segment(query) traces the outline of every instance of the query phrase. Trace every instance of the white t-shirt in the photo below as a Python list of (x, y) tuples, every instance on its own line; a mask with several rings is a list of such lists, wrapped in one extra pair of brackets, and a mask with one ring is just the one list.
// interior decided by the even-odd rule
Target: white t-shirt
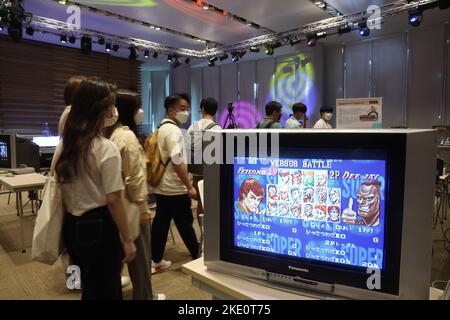
[(176, 173), (171, 159), (177, 159), (182, 163), (187, 164), (185, 144), (181, 129), (175, 123), (175, 122), (169, 119), (163, 119), (161, 123), (168, 122), (172, 122), (161, 126), (158, 130), (158, 146), (161, 156), (161, 161), (168, 164), (159, 185), (153, 189), (153, 193), (164, 195), (178, 195), (187, 194), (187, 189)]
[[(87, 172), (85, 166), (81, 165), (78, 169), (77, 176), (73, 178), (71, 182), (66, 184), (61, 184), (62, 198), (68, 212), (76, 216), (81, 216), (88, 211), (106, 205), (106, 195), (124, 189), (121, 171), (121, 158), (120, 153), (116, 145), (111, 141), (103, 137), (98, 137), (93, 139), (87, 161), (87, 168), (89, 168), (89, 172)], [(61, 141), (57, 148), (61, 148)]]
[[(214, 123), (214, 121), (207, 119), (201, 119), (195, 124), (197, 130), (197, 128), (200, 130), (204, 130), (210, 125)], [(223, 129), (219, 126), (221, 125), (216, 124), (215, 126), (211, 127), (211, 130), (219, 130)], [(189, 135), (193, 129), (194, 131), (194, 124), (193, 124), (189, 127), (188, 132)]]
[(333, 127), (327, 122), (323, 119), (319, 119), (321, 120), (318, 120), (314, 126), (314, 128), (321, 129), (332, 129)]
[(302, 128), (302, 124), (293, 116), (292, 116), (286, 121), (285, 126), (285, 128), (288, 129), (297, 129)]

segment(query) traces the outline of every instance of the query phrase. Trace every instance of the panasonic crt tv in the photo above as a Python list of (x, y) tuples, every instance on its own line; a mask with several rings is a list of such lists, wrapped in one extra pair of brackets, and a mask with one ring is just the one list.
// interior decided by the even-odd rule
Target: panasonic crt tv
[[(204, 166), (205, 188), (205, 249), (204, 260), (208, 270), (223, 272), (287, 289), (339, 298), (374, 299), (429, 299), (431, 261), (433, 200), (436, 158), (435, 130), (373, 130), (226, 130), (208, 133), (211, 147), (216, 146), (215, 157), (223, 160)], [(269, 146), (269, 151), (262, 152), (263, 139)], [(258, 145), (256, 154), (247, 147)], [(278, 144), (277, 153), (270, 148)]]

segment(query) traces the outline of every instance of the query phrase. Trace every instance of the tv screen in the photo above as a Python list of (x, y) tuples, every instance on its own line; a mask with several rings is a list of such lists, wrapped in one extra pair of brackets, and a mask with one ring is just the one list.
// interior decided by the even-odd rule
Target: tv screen
[(234, 244), (235, 248), (250, 250), (295, 258), (321, 261), (341, 265), (347, 265), (366, 268), (371, 267), (383, 269), (386, 185), (386, 160), (382, 159), (382, 152), (372, 152), (373, 159), (354, 159), (331, 157), (319, 158), (254, 158), (234, 157)]
[(11, 161), (10, 156), (11, 152), (10, 147), (10, 136), (8, 135), (0, 135), (0, 168), (10, 168), (11, 166)]

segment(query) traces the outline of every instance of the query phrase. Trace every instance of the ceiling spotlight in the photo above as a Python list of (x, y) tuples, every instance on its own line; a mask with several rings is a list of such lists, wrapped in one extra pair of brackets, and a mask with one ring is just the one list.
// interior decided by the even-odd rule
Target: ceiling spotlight
[(115, 52), (117, 52), (119, 49), (119, 45), (117, 44), (115, 44), (112, 46), (112, 50)]
[(67, 36), (64, 34), (63, 33), (60, 37), (60, 42), (62, 43), (66, 43), (67, 41)]
[(227, 53), (225, 53), (219, 57), (220, 62), (221, 61), (225, 61), (224, 60), (228, 59), (228, 57), (229, 57)]
[(158, 53), (156, 50), (152, 55), (153, 58), (156, 59), (158, 58)]
[(315, 46), (317, 42), (317, 38), (315, 34), (313, 35), (310, 34), (306, 36), (307, 38), (307, 44), (309, 47), (313, 47)]
[(239, 59), (239, 54), (237, 52), (233, 52), (232, 55), (232, 62), (238, 62), (240, 58)]
[(105, 50), (108, 52), (112, 51), (111, 50), (111, 43), (107, 43), (105, 47)]
[(138, 48), (134, 46), (130, 46), (129, 48), (130, 52), (129, 57), (130, 60), (136, 60), (139, 55)]
[(185, 63), (188, 64), (190, 64), (191, 59), (189, 57), (185, 59)]
[(294, 39), (290, 39), (289, 43), (290, 43), (291, 46), (293, 46), (301, 42), (301, 39), (300, 38), (296, 38)]
[(210, 60), (208, 60), (208, 66), (210, 67), (214, 67), (215, 66), (215, 62)]
[(423, 14), (422, 10), (419, 9), (409, 10), (409, 24), (414, 27), (418, 27), (421, 23), (423, 19)]
[(352, 30), (353, 29), (349, 26), (342, 26), (344, 27), (339, 27), (337, 31), (339, 35), (340, 35), (351, 32)]
[(243, 56), (248, 52), (245, 50), (243, 50), (238, 53), (239, 57), (239, 58), (243, 58)]
[(177, 57), (176, 59), (172, 66), (174, 67), (172, 68), (176, 68), (181, 65), (181, 64), (178, 59)]
[(267, 55), (272, 56), (274, 54), (274, 50), (272, 45), (271, 46), (270, 44), (266, 45), (265, 55), (266, 53)]
[(204, 9), (205, 10), (209, 10), (209, 5), (205, 3), (202, 5), (203, 10)]
[(218, 60), (217, 56), (215, 56), (211, 58), (208, 60), (214, 62)]
[(76, 40), (76, 38), (73, 34), (68, 38), (70, 39), (68, 39), (71, 44), (75, 44)]
[(322, 9), (326, 9), (326, 3), (323, 1), (315, 1), (314, 4), (320, 8)]
[(251, 46), (249, 50), (254, 53), (260, 52), (260, 48), (256, 46)]
[(104, 45), (105, 43), (105, 39), (103, 37), (99, 37), (98, 42), (99, 45)]
[(155, 30), (160, 31), (161, 29), (161, 27), (157, 27), (156, 25)]
[(26, 28), (26, 34), (30, 36), (34, 36), (33, 35), (35, 31), (33, 27), (30, 26)]
[(327, 35), (326, 31), (322, 31), (317, 33), (316, 34), (316, 38), (318, 39), (325, 38)]
[(168, 55), (167, 61), (170, 63), (172, 63), (173, 59), (173, 56), (172, 55)]
[(67, 1), (65, 0), (60, 0), (57, 2), (63, 5), (66, 5), (67, 3)]
[(148, 59), (150, 54), (149, 51), (150, 50), (145, 50), (144, 53), (144, 58)]
[(80, 47), (83, 54), (89, 54), (92, 50), (92, 40), (89, 36), (85, 35), (81, 38), (81, 42)]
[(363, 22), (361, 22), (358, 24), (359, 28), (358, 32), (360, 36), (365, 37), (370, 35), (370, 30), (367, 26), (367, 22), (365, 21)]

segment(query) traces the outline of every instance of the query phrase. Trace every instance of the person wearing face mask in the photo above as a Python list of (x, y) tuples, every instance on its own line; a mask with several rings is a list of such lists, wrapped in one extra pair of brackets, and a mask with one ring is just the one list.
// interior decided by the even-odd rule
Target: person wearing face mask
[(257, 124), (256, 128), (259, 129), (280, 129), (283, 127), (280, 123), (281, 118), (282, 114), (282, 104), (276, 101), (270, 101), (265, 107), (266, 117)]
[(159, 183), (153, 190), (156, 196), (156, 201), (157, 207), (151, 230), (152, 272), (156, 273), (171, 266), (171, 262), (163, 259), (165, 248), (171, 221), (173, 219), (180, 234), (193, 259), (198, 258), (199, 247), (199, 243), (193, 227), (193, 217), (191, 209), (191, 199), (198, 199), (197, 191), (192, 184), (188, 174), (185, 144), (183, 136), (179, 126), (186, 123), (190, 116), (188, 99), (177, 95), (166, 97), (164, 104), (167, 115), (162, 121), (158, 130), (158, 146), (160, 153), (162, 162), (167, 164), (165, 171)]
[(51, 176), (55, 173), (60, 186), (62, 198), (66, 212), (63, 223), (62, 234), (63, 242), (74, 264), (80, 268), (83, 300), (122, 300), (121, 275), (122, 264), (130, 262), (134, 259), (136, 251), (134, 240), (130, 231), (123, 199), (124, 184), (121, 173), (121, 155), (116, 145), (102, 135), (106, 127), (114, 125), (118, 116), (115, 106), (115, 86), (93, 76), (81, 82), (73, 97), (71, 109), (64, 127), (62, 138), (55, 152), (55, 160), (50, 172)]
[(321, 119), (318, 120), (314, 126), (314, 128), (321, 129), (331, 129), (333, 128), (331, 124), (330, 123), (331, 118), (332, 120), (333, 114), (333, 108), (329, 107), (323, 107), (320, 109)]
[(133, 288), (133, 300), (161, 300), (165, 299), (165, 295), (161, 294), (153, 295), (151, 283), (150, 255), (150, 228), (149, 224), (150, 218), (149, 207), (147, 201), (148, 195), (148, 191), (146, 179), (146, 162), (143, 148), (138, 139), (138, 130), (137, 125), (141, 123), (144, 115), (144, 111), (140, 106), (140, 98), (137, 93), (125, 90), (118, 90), (116, 94), (117, 122), (105, 130), (105, 137), (108, 138), (116, 144), (120, 152), (122, 159), (122, 176), (125, 187), (125, 201), (128, 217), (129, 227), (137, 249), (136, 253), (136, 257), (132, 262), (128, 263), (128, 270), (130, 275)]

